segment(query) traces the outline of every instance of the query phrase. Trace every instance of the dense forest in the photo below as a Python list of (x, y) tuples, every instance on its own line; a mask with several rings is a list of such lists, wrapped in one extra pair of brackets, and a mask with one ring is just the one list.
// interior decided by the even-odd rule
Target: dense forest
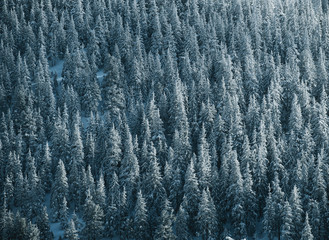
[(125, 239), (146, 240), (229, 239), (326, 240), (329, 235), (329, 121), (328, 115), (329, 27), (329, 2), (323, 0), (69, 0), (1, 0), (0, 11), (0, 239), (35, 240), (63, 239), (76, 240)]

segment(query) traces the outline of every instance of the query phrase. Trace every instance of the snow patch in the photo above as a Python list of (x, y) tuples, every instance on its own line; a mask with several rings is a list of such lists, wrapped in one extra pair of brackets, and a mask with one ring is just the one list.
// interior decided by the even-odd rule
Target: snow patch
[(64, 230), (61, 229), (60, 223), (50, 223), (50, 229), (52, 233), (53, 231), (54, 236), (54, 240), (60, 239), (58, 238), (61, 237), (63, 238), (64, 236)]
[(57, 81), (61, 81), (62, 79), (61, 75), (62, 73), (63, 68), (64, 60), (59, 60), (61, 61), (58, 61), (56, 65), (52, 67), (49, 68), (51, 75), (52, 76), (54, 76), (56, 73), (57, 77)]
[(98, 78), (99, 83), (102, 83), (103, 80), (106, 74), (105, 74), (103, 69), (102, 69), (98, 71), (96, 75), (97, 75), (97, 80)]

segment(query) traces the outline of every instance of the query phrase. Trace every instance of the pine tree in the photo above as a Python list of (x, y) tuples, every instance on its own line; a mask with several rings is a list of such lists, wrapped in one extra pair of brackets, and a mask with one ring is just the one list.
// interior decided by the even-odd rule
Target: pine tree
[(51, 168), (52, 162), (51, 155), (48, 143), (47, 141), (44, 148), (44, 154), (41, 160), (40, 165), (40, 171), (39, 176), (40, 174), (40, 180), (43, 186), (43, 188), (46, 193), (50, 191), (51, 189), (51, 181), (52, 177)]
[(312, 199), (310, 199), (308, 206), (308, 211), (310, 218), (310, 224), (312, 231), (312, 233), (315, 239), (320, 239), (320, 231), (321, 227), (320, 224), (320, 220), (321, 216), (320, 215), (320, 211), (318, 202)]
[(70, 41), (68, 41), (68, 48), (70, 52), (72, 52), (78, 48), (80, 44), (79, 45), (78, 33), (76, 29), (74, 20), (72, 16), (71, 16), (68, 27), (67, 32), (67, 39), (70, 39)]
[(285, 239), (290, 240), (294, 239), (292, 238), (293, 224), (293, 215), (292, 210), (290, 206), (289, 201), (286, 201), (284, 205), (284, 209), (283, 210), (284, 212), (283, 217), (283, 221), (282, 234), (284, 238)]
[(62, 201), (60, 203), (59, 208), (57, 214), (57, 220), (59, 220), (61, 225), (61, 228), (64, 229), (66, 228), (68, 219), (68, 210), (67, 201), (65, 197), (64, 197)]
[[(149, 165), (146, 173), (145, 174), (145, 178), (142, 184), (142, 189), (145, 195), (147, 202), (149, 213), (149, 221), (158, 224), (160, 213), (161, 215), (161, 208), (166, 196), (165, 190), (162, 184), (162, 177), (160, 171), (160, 169), (156, 155), (156, 151), (151, 141), (151, 143), (148, 149), (148, 153)], [(153, 233), (155, 225), (151, 226), (151, 230)]]
[(110, 65), (105, 67), (107, 74), (104, 78), (102, 85), (103, 96), (102, 98), (104, 102), (104, 109), (109, 112), (110, 115), (113, 120), (118, 120), (120, 113), (125, 107), (125, 97), (124, 99), (120, 70), (121, 64), (117, 58), (110, 56), (108, 64)]
[(108, 192), (108, 196), (106, 202), (107, 206), (106, 211), (106, 230), (107, 234), (111, 236), (116, 234), (118, 228), (119, 216), (118, 209), (120, 202), (120, 195), (121, 195), (119, 182), (118, 177), (115, 172), (114, 173), (111, 180), (108, 184), (109, 188)]
[(87, 192), (87, 197), (86, 202), (84, 206), (84, 213), (83, 218), (85, 222), (85, 226), (82, 232), (87, 240), (94, 240), (102, 238), (104, 226), (104, 213), (101, 207), (97, 204), (95, 204), (90, 193), (90, 191)]
[(73, 130), (70, 141), (70, 149), (71, 157), (70, 166), (75, 161), (77, 165), (78, 171), (82, 170), (81, 169), (84, 165), (84, 156), (83, 145), (80, 131), (80, 127), (79, 126), (76, 122), (73, 127)]
[(216, 238), (217, 232), (217, 223), (216, 209), (210, 194), (209, 189), (204, 189), (200, 200), (198, 213), (197, 217), (198, 233), (202, 238), (203, 239), (209, 239)]
[(104, 159), (102, 163), (102, 168), (104, 169), (105, 177), (106, 181), (109, 182), (115, 172), (118, 174), (118, 167), (121, 161), (122, 155), (122, 153), (121, 138), (117, 129), (116, 129), (113, 124), (109, 132), (108, 137), (106, 140), (106, 144), (105, 153)]
[(99, 179), (97, 183), (95, 194), (95, 203), (99, 205), (104, 209), (105, 208), (106, 198), (106, 194), (104, 178), (102, 173), (101, 172)]
[(185, 104), (184, 102), (182, 84), (179, 78), (177, 80), (173, 79), (173, 90), (171, 93), (169, 112), (170, 119), (169, 120), (170, 128), (170, 132), (172, 139), (174, 136), (176, 130), (179, 135), (179, 142), (174, 142), (176, 143), (172, 145), (174, 150), (178, 156), (178, 161), (180, 165), (179, 166), (183, 173), (185, 173), (185, 170), (188, 164), (187, 160), (190, 156), (190, 151), (191, 147), (190, 144), (190, 140), (189, 123), (187, 117)]
[(280, 183), (277, 175), (276, 175), (271, 187), (269, 195), (266, 201), (265, 214), (264, 221), (265, 225), (270, 237), (278, 236), (277, 237), (279, 240), (281, 236), (281, 230), (284, 220), (284, 193), (283, 193), (279, 184)]
[(53, 159), (52, 170), (53, 175), (55, 175), (56, 169), (57, 166), (60, 159), (66, 163), (68, 162), (68, 159), (70, 155), (69, 152), (69, 140), (68, 123), (67, 108), (65, 104), (64, 106), (63, 117), (61, 116), (60, 112), (58, 112), (57, 117), (54, 124), (54, 128), (52, 132), (52, 146), (51, 150)]
[(22, 206), (25, 194), (26, 193), (24, 187), (24, 179), (22, 171), (22, 167), (21, 162), (19, 156), (17, 156), (14, 151), (14, 153), (9, 152), (8, 159), (7, 174), (11, 174), (13, 175), (14, 185), (14, 205), (17, 206)]
[(68, 180), (67, 180), (65, 167), (62, 161), (60, 160), (58, 164), (55, 176), (54, 183), (52, 187), (51, 195), (51, 199), (50, 201), (52, 210), (54, 215), (53, 215), (56, 220), (60, 220), (63, 216), (64, 217), (61, 211), (63, 211), (66, 207), (64, 199), (66, 199), (68, 195)]
[(237, 154), (235, 150), (233, 150), (228, 157), (229, 157), (228, 161), (230, 174), (228, 180), (228, 184), (229, 186), (227, 190), (227, 197), (229, 206), (229, 217), (230, 217), (235, 230), (234, 231), (234, 235), (239, 238), (246, 236), (245, 215), (243, 192), (243, 180), (241, 175), (239, 163), (237, 159)]
[(299, 239), (304, 240), (313, 240), (314, 238), (312, 233), (310, 223), (309, 225), (309, 220), (308, 213), (306, 213), (305, 222), (303, 230), (301, 234), (301, 238)]
[(176, 234), (177, 238), (180, 239), (185, 240), (189, 238), (188, 221), (189, 216), (188, 215), (187, 211), (185, 209), (182, 204), (181, 204), (177, 213), (176, 218), (175, 226)]
[(64, 235), (66, 239), (71, 240), (78, 240), (79, 238), (78, 231), (76, 229), (75, 224), (73, 219), (71, 219), (68, 224), (68, 225), (65, 230), (65, 234)]
[(75, 208), (77, 208), (78, 207), (80, 202), (79, 202), (82, 189), (82, 185), (81, 187), (82, 182), (80, 178), (80, 173), (82, 172), (78, 170), (77, 162), (73, 160), (69, 174), (68, 180), (69, 192), (69, 201), (75, 204)]
[(127, 190), (128, 194), (128, 202), (131, 203), (133, 198), (133, 196), (136, 191), (136, 185), (138, 181), (139, 175), (139, 166), (137, 158), (134, 152), (133, 144), (132, 142), (132, 138), (128, 125), (126, 125), (125, 128), (125, 140), (123, 156), (121, 163), (120, 169), (120, 173), (119, 178), (123, 186), (125, 186)]
[(176, 239), (176, 236), (174, 235), (173, 228), (173, 217), (174, 219), (173, 210), (171, 206), (170, 207), (171, 203), (166, 199), (164, 202), (163, 210), (161, 211), (161, 215), (159, 220), (159, 224), (154, 235), (155, 239), (160, 239), (162, 240), (167, 239), (172, 240)]
[(265, 204), (266, 189), (267, 175), (266, 177), (268, 159), (267, 158), (267, 151), (266, 144), (265, 131), (264, 120), (262, 119), (260, 123), (259, 138), (259, 144), (257, 145), (256, 162), (253, 171), (254, 183), (256, 195), (258, 196), (258, 215), (261, 216), (262, 214), (262, 210)]
[(184, 208), (188, 210), (187, 211), (189, 216), (188, 223), (189, 228), (193, 234), (196, 230), (195, 224), (196, 218), (198, 211), (198, 207), (200, 199), (200, 194), (199, 185), (195, 172), (194, 167), (194, 163), (195, 162), (191, 161), (186, 172), (185, 177), (185, 182), (183, 190), (184, 192), (184, 196), (185, 202), (183, 201), (186, 205), (184, 205)]
[(141, 190), (139, 190), (137, 194), (137, 199), (135, 207), (134, 220), (133, 219), (134, 225), (134, 238), (138, 240), (140, 240), (148, 238), (149, 234), (149, 227), (147, 210), (146, 206), (146, 202), (142, 194)]
[(26, 232), (24, 237), (25, 239), (38, 240), (40, 239), (40, 232), (37, 226), (38, 225), (33, 224), (29, 221), (26, 228)]
[(129, 223), (130, 223), (130, 219), (128, 219), (129, 209), (129, 203), (127, 197), (127, 192), (125, 187), (124, 186), (120, 194), (120, 200), (118, 206), (118, 212), (119, 224), (118, 229), (119, 237), (126, 238), (127, 238), (129, 228), (131, 227)]
[[(84, 147), (85, 157), (85, 162), (86, 164), (91, 166), (92, 172), (95, 175), (97, 171), (96, 169), (99, 169), (100, 161), (96, 161), (95, 157), (96, 147), (96, 138), (95, 136), (96, 134), (88, 130), (87, 130), (85, 143)], [(93, 119), (93, 113), (89, 114), (91, 115), (90, 119), (92, 120), (90, 123), (90, 125), (94, 126), (94, 123), (92, 123)]]
[(209, 150), (209, 146), (206, 139), (205, 127), (202, 125), (200, 136), (199, 138), (198, 155), (199, 167), (198, 165), (199, 174), (199, 178), (200, 188), (203, 189), (210, 188), (211, 182), (211, 167)]
[(290, 199), (289, 199), (292, 212), (293, 213), (292, 218), (293, 225), (292, 226), (292, 238), (295, 239), (300, 239), (303, 227), (302, 218), (304, 212), (303, 211), (302, 205), (300, 197), (299, 189), (295, 186), (294, 187), (291, 193)]
[(37, 215), (44, 197), (44, 192), (42, 188), (39, 176), (37, 175), (35, 163), (34, 159), (31, 155), (31, 154), (30, 150), (28, 151), (26, 162), (26, 170), (25, 168), (26, 176), (26, 182), (25, 189), (27, 192), (25, 195), (26, 199), (25, 200), (25, 207), (24, 212), (26, 212), (28, 216), (32, 218), (32, 217)]
[(244, 189), (244, 206), (246, 218), (246, 229), (247, 233), (249, 236), (254, 234), (256, 229), (255, 228), (255, 223), (257, 216), (257, 212), (256, 197), (255, 193), (253, 189), (253, 182), (251, 172), (249, 167), (249, 163), (247, 163), (246, 169), (244, 172), (244, 185), (243, 183)]
[(174, 203), (173, 204), (174, 211), (177, 212), (183, 196), (182, 192), (183, 186), (181, 174), (181, 170), (177, 167), (174, 171), (173, 169), (173, 174), (172, 181), (169, 192), (169, 199), (167, 199)]
[(53, 239), (53, 234), (50, 230), (49, 220), (48, 217), (47, 208), (44, 206), (41, 211), (40, 215), (38, 217), (36, 222), (39, 230), (40, 232), (40, 239), (50, 240)]

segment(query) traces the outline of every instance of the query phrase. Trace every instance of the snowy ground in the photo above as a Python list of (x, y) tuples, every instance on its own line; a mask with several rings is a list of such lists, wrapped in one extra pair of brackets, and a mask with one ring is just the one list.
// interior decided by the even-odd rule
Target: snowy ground
[(98, 71), (97, 74), (97, 78), (100, 84), (101, 84), (105, 75), (104, 70), (102, 69)]
[(58, 61), (56, 65), (52, 67), (49, 68), (51, 75), (52, 76), (56, 74), (57, 74), (57, 81), (61, 81), (62, 80), (61, 73), (62, 75), (63, 65), (64, 61), (63, 60), (59, 60), (61, 61)]

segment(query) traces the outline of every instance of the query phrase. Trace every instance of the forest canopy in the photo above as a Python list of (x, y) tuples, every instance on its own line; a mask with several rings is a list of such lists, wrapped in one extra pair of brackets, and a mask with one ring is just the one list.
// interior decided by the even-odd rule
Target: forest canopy
[(329, 125), (328, 116), (329, 24), (328, 1), (322, 0), (34, 0), (1, 0), (0, 13), (0, 239), (89, 239), (158, 239), (245, 239), (326, 240), (329, 235)]

